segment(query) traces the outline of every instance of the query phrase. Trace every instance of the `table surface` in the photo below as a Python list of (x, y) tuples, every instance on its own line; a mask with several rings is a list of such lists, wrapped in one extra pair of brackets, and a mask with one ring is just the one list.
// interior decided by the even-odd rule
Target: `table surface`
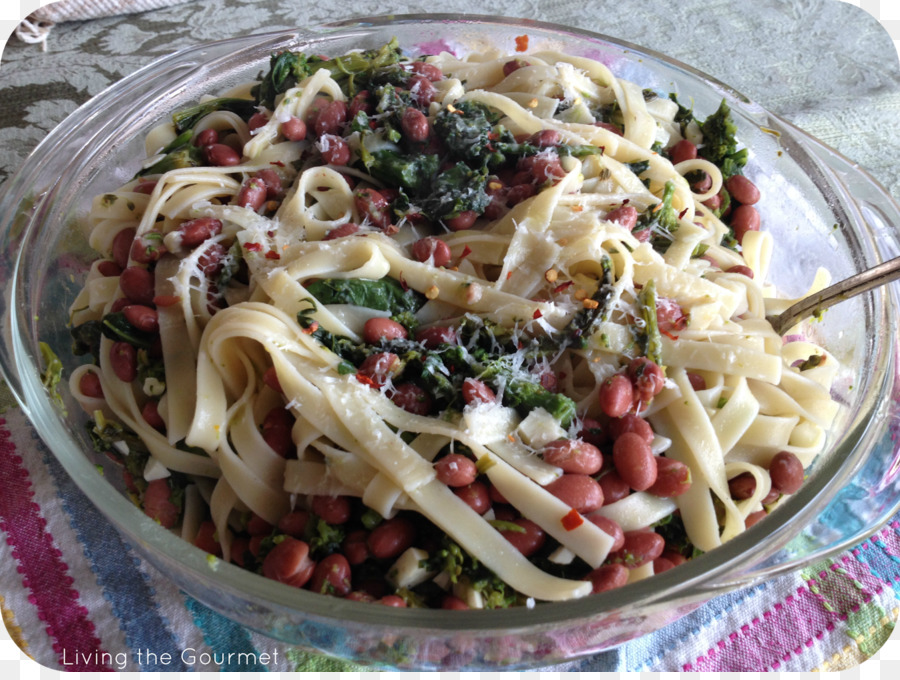
[[(95, 511), (41, 444), (4, 385), (0, 384), (0, 476), (7, 486), (0, 498), (0, 606), (8, 632), (24, 652), (47, 667), (74, 670), (265, 670), (264, 666), (192, 663), (181, 652), (281, 651), (269, 670), (353, 670), (357, 667), (292, 649), (227, 621), (178, 591), (135, 553)], [(857, 8), (834, 0), (756, 0), (752, 3), (691, 0), (672, 3), (655, 0), (578, 3), (565, 0), (546, 5), (536, 0), (501, 0), (491, 5), (494, 13), (561, 23), (592, 30), (663, 52), (712, 75), (824, 141), (871, 172), (896, 199), (900, 199), (900, 164), (895, 160), (900, 134), (900, 71), (893, 42), (877, 21)], [(840, 555), (756, 587), (720, 597), (660, 632), (554, 670), (653, 671), (804, 671), (848, 669), (875, 654), (889, 636), (899, 613), (894, 583), (900, 579), (900, 524), (895, 517), (869, 540)], [(197, 42), (363, 16), (334, 3), (287, 4), (270, 0), (214, 0), (173, 5), (148, 12), (60, 23), (50, 31), (45, 49), (10, 38), (0, 61), (0, 184), (10, 176), (46, 134), (82, 103), (112, 83), (154, 59)], [(434, 8), (421, 3), (367, 3), (366, 14), (423, 13)], [(482, 6), (470, 0), (444, 0), (441, 11), (478, 13)], [(74, 649), (97, 651), (90, 659), (72, 659)], [(173, 663), (163, 665), (158, 655), (170, 651)], [(136, 653), (144, 648), (156, 651), (156, 658)], [(105, 665), (99, 652), (110, 652), (112, 662)]]

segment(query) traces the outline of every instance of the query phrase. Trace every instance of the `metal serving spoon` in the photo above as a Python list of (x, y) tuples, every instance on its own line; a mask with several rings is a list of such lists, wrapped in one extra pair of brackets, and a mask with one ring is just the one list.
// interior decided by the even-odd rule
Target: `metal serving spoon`
[(800, 321), (821, 311), (835, 304), (900, 278), (900, 257), (890, 260), (832, 285), (798, 302), (779, 314), (766, 316), (779, 336)]

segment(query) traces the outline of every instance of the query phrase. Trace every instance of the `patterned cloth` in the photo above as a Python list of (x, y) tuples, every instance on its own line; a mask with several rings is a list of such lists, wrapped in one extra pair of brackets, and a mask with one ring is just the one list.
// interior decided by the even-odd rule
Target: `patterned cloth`
[[(144, 562), (80, 492), (38, 438), (5, 387), (0, 383), (0, 582), (0, 607), (7, 632), (23, 652), (49, 668), (72, 670), (142, 670), (312, 671), (361, 670), (353, 664), (306, 653), (252, 632), (220, 616), (173, 586), (165, 576)], [(714, 75), (865, 165), (896, 197), (900, 197), (900, 167), (894, 159), (900, 136), (896, 123), (900, 105), (900, 72), (891, 40), (877, 22), (854, 7), (831, 0), (756, 0), (752, 3), (688, 0), (676, 4), (655, 0), (585, 3), (563, 0), (548, 7), (536, 0), (501, 0), (494, 10), (508, 16), (532, 17), (589, 28), (668, 53)], [(870, 539), (851, 550), (795, 573), (712, 600), (669, 627), (604, 653), (550, 670), (607, 671), (822, 671), (850, 668), (879, 651), (897, 621), (900, 572), (900, 517), (896, 517)], [(120, 77), (176, 48), (237, 34), (325, 22), (351, 16), (324, 2), (295, 7), (271, 0), (209, 0), (159, 9), (143, 14), (62, 24), (55, 27), (47, 51), (13, 40), (4, 49), (0, 85), (15, 96), (0, 97), (0, 182), (10, 175), (42, 137), (78, 105)], [(409, 2), (389, 5), (377, 1), (366, 5), (367, 13), (424, 12), (434, 6)], [(482, 8), (471, 0), (444, 0), (442, 11), (477, 11)]]

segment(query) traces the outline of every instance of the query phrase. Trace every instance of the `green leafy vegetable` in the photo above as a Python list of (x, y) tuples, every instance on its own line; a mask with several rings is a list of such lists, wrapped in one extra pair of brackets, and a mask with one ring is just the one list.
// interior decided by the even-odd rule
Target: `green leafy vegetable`
[(703, 143), (700, 149), (700, 154), (706, 159), (720, 167), (725, 178), (738, 174), (747, 161), (747, 149), (737, 150), (737, 126), (731, 115), (731, 111), (724, 98), (717, 111), (706, 119), (700, 126), (703, 137)]
[(44, 368), (42, 375), (42, 383), (54, 402), (64, 409), (64, 403), (62, 397), (59, 392), (59, 384), (62, 378), (63, 368), (63, 364), (47, 343), (43, 342), (39, 342), (39, 347), (42, 357)]
[(398, 186), (417, 195), (427, 192), (433, 179), (437, 173), (440, 161), (439, 156), (432, 154), (403, 154), (390, 149), (381, 149), (368, 155), (368, 160), (364, 161), (370, 172), (374, 177), (390, 186)]
[(349, 304), (393, 313), (416, 312), (427, 300), (420, 292), (405, 288), (395, 279), (386, 277), (378, 280), (364, 279), (321, 279), (308, 285), (307, 289), (321, 304)]
[(99, 364), (100, 356), (100, 343), (102, 335), (102, 322), (97, 320), (91, 320), (69, 329), (73, 339), (73, 354), (77, 356), (82, 356), (86, 354), (91, 354), (94, 358), (94, 362)]
[(102, 320), (101, 325), (102, 334), (113, 341), (123, 341), (132, 345), (137, 348), (149, 349), (154, 343), (156, 335), (152, 333), (141, 331), (134, 326), (128, 321), (123, 312), (114, 312), (105, 315)]
[(662, 366), (662, 341), (657, 318), (657, 299), (655, 283), (651, 278), (643, 287), (638, 295), (638, 299), (643, 324), (638, 333), (639, 342), (644, 356), (650, 359), (658, 365)]
[(191, 130), (201, 118), (216, 111), (227, 111), (235, 113), (244, 120), (248, 119), (257, 111), (257, 104), (253, 100), (230, 97), (223, 97), (208, 100), (175, 113), (172, 117), (176, 132), (181, 133)]
[(483, 212), (491, 200), (485, 189), (488, 177), (486, 169), (474, 170), (462, 161), (439, 174), (432, 184), (429, 195), (417, 200), (417, 204), (427, 216), (434, 220), (450, 219), (458, 216), (465, 211), (472, 210), (479, 214)]

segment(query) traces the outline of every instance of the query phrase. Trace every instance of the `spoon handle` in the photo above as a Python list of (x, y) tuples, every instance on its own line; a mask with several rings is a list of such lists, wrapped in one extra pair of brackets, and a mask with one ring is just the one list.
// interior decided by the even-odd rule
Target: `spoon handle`
[(817, 314), (830, 306), (900, 278), (900, 256), (847, 278), (801, 300), (777, 315), (771, 315), (767, 317), (776, 332), (780, 335), (804, 318)]

